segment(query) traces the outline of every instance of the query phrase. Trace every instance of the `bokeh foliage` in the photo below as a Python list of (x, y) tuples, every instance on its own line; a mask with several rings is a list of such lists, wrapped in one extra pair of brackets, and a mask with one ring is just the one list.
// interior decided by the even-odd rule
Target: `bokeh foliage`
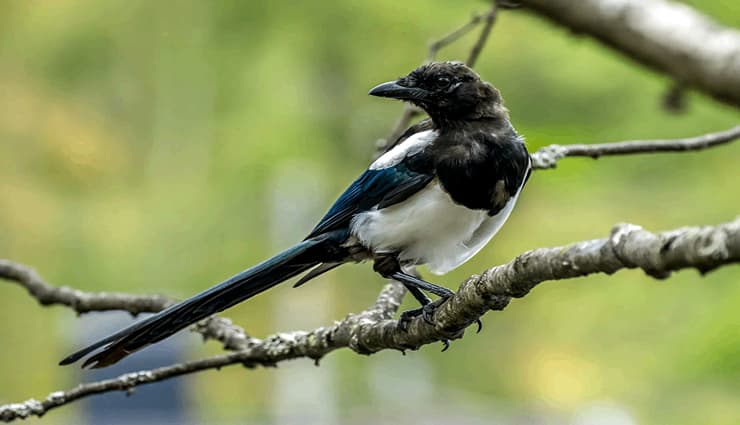
[[(323, 208), (366, 166), (377, 139), (387, 134), (401, 106), (364, 95), (375, 84), (405, 73), (421, 62), (428, 42), (467, 20), (473, 11), (484, 11), (485, 3), (409, 0), (293, 2), (213, 1), (113, 1), (71, 0), (48, 2), (5, 0), (0, 7), (0, 256), (35, 266), (49, 281), (90, 290), (116, 290), (184, 297), (258, 261), (306, 233)], [(633, 271), (544, 285), (503, 312), (489, 314), (482, 334), (471, 334), (443, 354), (433, 345), (399, 359), (399, 353), (382, 353), (370, 359), (347, 352), (333, 354), (322, 362), (335, 370), (332, 383), (342, 418), (362, 411), (368, 424), (443, 410), (473, 417), (538, 414), (566, 422), (587, 406), (602, 402), (619, 406), (640, 423), (733, 424), (740, 422), (740, 269), (730, 266), (703, 277), (688, 270), (660, 283)], [(502, 14), (476, 69), (502, 91), (516, 126), (526, 137), (531, 150), (552, 143), (591, 143), (626, 139), (684, 137), (727, 128), (739, 122), (739, 111), (690, 92), (686, 112), (674, 115), (661, 109), (660, 100), (671, 82), (588, 39), (577, 37), (519, 10)], [(726, 221), (738, 214), (740, 144), (706, 152), (563, 161), (557, 170), (535, 173), (508, 224), (483, 252), (457, 271), (434, 280), (452, 287), (469, 275), (509, 259), (527, 249), (605, 236), (614, 222), (635, 222), (653, 230)], [(57, 360), (71, 349), (76, 319), (64, 308), (40, 308), (17, 287), (0, 283), (0, 303), (5, 319), (0, 322), (0, 403), (18, 401), (72, 385), (79, 379), (74, 370), (56, 367)], [(323, 319), (287, 315), (276, 328), (278, 299), (309, 296), (329, 318), (339, 318), (372, 302), (381, 282), (366, 266), (348, 266), (296, 291), (283, 286), (227, 313), (256, 336), (326, 323)], [(232, 369), (185, 378), (200, 416), (208, 423), (249, 419), (269, 421), (274, 415), (274, 377), (282, 371)], [(423, 369), (424, 394), (405, 394), (395, 404), (377, 395), (377, 371), (400, 366)], [(740, 27), (740, 2), (697, 0), (691, 3), (728, 26)], [(442, 52), (442, 59), (464, 59), (473, 35)], [(46, 423), (64, 423), (75, 416), (70, 406), (43, 418)], [(199, 357), (219, 350), (213, 343), (190, 354)], [(276, 220), (287, 215), (296, 221), (285, 230)], [(308, 196), (280, 197), (309, 187)], [(288, 203), (291, 213), (275, 211)]]

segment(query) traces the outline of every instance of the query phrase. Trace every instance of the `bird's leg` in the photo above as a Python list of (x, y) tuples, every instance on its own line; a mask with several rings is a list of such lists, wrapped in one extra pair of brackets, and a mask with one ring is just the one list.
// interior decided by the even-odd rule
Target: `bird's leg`
[[(434, 324), (432, 316), (435, 310), (455, 293), (448, 289), (431, 283), (418, 278), (412, 275), (399, 271), (391, 275), (392, 278), (400, 282), (414, 294), (411, 288), (416, 288), (417, 291), (422, 289), (441, 297), (437, 301), (424, 303), (414, 295), (422, 304), (422, 308), (405, 312), (401, 315), (406, 317), (407, 322), (411, 318), (421, 314), (423, 319), (432, 326)], [(482, 328), (482, 323), (480, 319), (476, 320), (478, 334)]]
[[(398, 325), (399, 329), (406, 331), (409, 323), (413, 318), (421, 315), (424, 321), (432, 325), (434, 324), (432, 317), (435, 309), (455, 293), (448, 289), (425, 281), (402, 271), (396, 255), (391, 253), (383, 254), (376, 253), (374, 257), (374, 270), (386, 278), (390, 278), (401, 282), (421, 305), (421, 308), (409, 310), (402, 312), (399, 318)], [(441, 297), (437, 301), (433, 301), (422, 291), (427, 291)], [(450, 342), (447, 338), (441, 341), (444, 345), (443, 352), (449, 348)]]
[[(390, 276), (400, 282), (420, 301), (422, 307), (417, 309), (404, 311), (399, 318), (399, 328), (406, 331), (409, 323), (412, 318), (421, 315), (424, 321), (433, 326), (434, 324), (433, 316), (436, 309), (455, 294), (449, 289), (432, 284), (416, 277), (402, 272), (397, 272)], [(430, 301), (428, 297), (421, 291), (422, 288), (441, 297), (435, 301)], [(450, 339), (444, 339), (442, 351), (446, 351), (450, 345)], [(480, 319), (476, 319), (477, 329), (476, 334), (482, 330), (482, 323)], [(423, 301), (417, 294), (421, 295), (426, 302)]]
[[(432, 326), (434, 323), (432, 317), (434, 312), (438, 306), (442, 304), (449, 298), (454, 295), (454, 292), (448, 289), (423, 280), (407, 273), (403, 272), (398, 261), (395, 253), (376, 253), (374, 256), (374, 270), (386, 278), (390, 278), (401, 282), (421, 304), (421, 308), (403, 312), (399, 321), (399, 326), (405, 330), (410, 320), (414, 317), (421, 315), (424, 320)], [(439, 296), (441, 298), (433, 302), (421, 291), (426, 291)], [(480, 332), (482, 328), (482, 323), (479, 318), (476, 322), (478, 327), (476, 332)]]
[(437, 307), (443, 303), (455, 293), (445, 288), (437, 286), (405, 273), (401, 272), (396, 272), (391, 277), (405, 285), (407, 288), (411, 287), (417, 290), (426, 290), (441, 297), (438, 300), (424, 304), (418, 309), (405, 312), (404, 313), (413, 317), (421, 315), (425, 322), (434, 326), (433, 315)]
[[(400, 282), (409, 289), (413, 287), (417, 289), (429, 292), (445, 299), (451, 297), (455, 293), (448, 289), (423, 280), (402, 271), (396, 255), (392, 253), (376, 253), (374, 257), (374, 270), (386, 278), (394, 279)], [(418, 295), (413, 290), (412, 293), (419, 302), (423, 305), (429, 304), (429, 298), (422, 294)]]
[(436, 295), (444, 299), (446, 299), (454, 295), (454, 292), (448, 289), (431, 283), (399, 270), (391, 275), (390, 277), (403, 283), (431, 293)]
[[(399, 318), (398, 326), (401, 330), (406, 331), (408, 327), (408, 323), (415, 317), (422, 313), (422, 309), (420, 307), (419, 309), (409, 310), (402, 312)], [(423, 307), (431, 303), (433, 301), (418, 288), (414, 286), (408, 285), (403, 282), (401, 282), (406, 288)]]
[[(403, 284), (407, 289), (417, 300), (421, 304), (421, 308), (407, 310), (401, 313), (398, 323), (398, 328), (405, 332), (408, 328), (408, 325), (413, 318), (421, 315), (424, 321), (433, 326), (433, 322), (431, 316), (438, 303), (444, 302), (448, 297), (441, 298), (434, 303), (419, 287), (409, 283), (407, 279), (398, 279), (396, 275), (394, 278)], [(450, 345), (450, 339), (442, 339), (443, 348), (442, 351), (446, 351)]]
[(373, 256), (373, 267), (374, 271), (378, 273), (385, 278), (391, 278), (392, 274), (402, 271), (397, 258), (397, 253), (387, 252), (389, 253), (375, 253)]

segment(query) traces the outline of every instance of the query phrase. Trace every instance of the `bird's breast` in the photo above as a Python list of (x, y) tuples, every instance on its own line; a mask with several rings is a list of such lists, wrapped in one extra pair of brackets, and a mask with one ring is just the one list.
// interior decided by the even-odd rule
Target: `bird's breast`
[(523, 144), (516, 139), (502, 141), (492, 138), (488, 141), (463, 140), (453, 145), (439, 147), (440, 151), (435, 156), (435, 171), (443, 189), (449, 194), (453, 201), (468, 208), (486, 210), (492, 216), (503, 210), (512, 198), (516, 196), (523, 185), (530, 167), (530, 158)]
[(435, 180), (422, 190), (405, 201), (387, 208), (370, 210), (359, 214), (353, 218), (351, 225), (352, 234), (370, 251), (396, 253), (403, 264), (411, 265), (426, 264), (433, 273), (442, 274), (455, 268), (469, 259), (483, 247), (498, 230), (509, 215), (515, 199), (510, 203), (510, 207), (491, 217), (486, 210), (473, 210), (455, 202), (442, 187), (439, 181)]

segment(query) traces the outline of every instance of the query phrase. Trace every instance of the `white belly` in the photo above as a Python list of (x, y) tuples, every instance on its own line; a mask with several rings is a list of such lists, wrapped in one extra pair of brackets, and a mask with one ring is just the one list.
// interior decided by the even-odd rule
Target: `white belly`
[(433, 181), (425, 188), (401, 203), (379, 210), (373, 210), (358, 214), (351, 222), (351, 231), (365, 246), (376, 252), (399, 252), (399, 260), (403, 263), (418, 265), (426, 264), (432, 273), (443, 274), (459, 266), (476, 254), (495, 234), (505, 222), (514, 206), (518, 195), (512, 198), (496, 216), (490, 216), (484, 210), (471, 210), (452, 201), (448, 194), (444, 192), (437, 181)]

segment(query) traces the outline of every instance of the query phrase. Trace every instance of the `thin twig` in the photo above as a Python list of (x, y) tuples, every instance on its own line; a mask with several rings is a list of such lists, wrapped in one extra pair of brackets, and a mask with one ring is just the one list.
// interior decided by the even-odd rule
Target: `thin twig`
[(476, 14), (465, 24), (429, 44), (427, 54), (424, 63), (429, 63), (435, 60), (438, 53), (444, 48), (454, 43), (474, 29), (478, 24), (487, 19), (492, 14), (489, 12), (481, 14)]
[(466, 61), (467, 66), (474, 67), (489, 37), (496, 20), (499, 6), (499, 3), (494, 1), (489, 12), (483, 15), (484, 24), (477, 40), (473, 46)]
[[(0, 279), (16, 282), (27, 290), (42, 306), (59, 305), (69, 307), (79, 314), (97, 311), (106, 311), (115, 310), (128, 312), (135, 316), (141, 313), (160, 311), (176, 301), (163, 295), (135, 295), (123, 293), (107, 292), (88, 292), (75, 289), (65, 286), (58, 287), (50, 285), (41, 278), (35, 270), (27, 266), (4, 259), (0, 259)], [(242, 328), (233, 324), (230, 320), (216, 316), (212, 316), (192, 328), (201, 333), (205, 339), (213, 339), (222, 343), (226, 349), (235, 350), (243, 348), (249, 341), (249, 337)]]
[(602, 156), (623, 155), (663, 152), (683, 152), (700, 150), (729, 143), (740, 138), (740, 125), (726, 130), (689, 138), (658, 140), (644, 140), (624, 141), (611, 143), (593, 144), (551, 145), (542, 148), (532, 155), (534, 168), (541, 169), (555, 168), (558, 161), (565, 157), (590, 157), (596, 159)]
[(160, 311), (175, 301), (163, 295), (151, 295), (141, 296), (123, 293), (105, 292), (98, 292), (94, 293), (82, 291), (65, 286), (55, 287), (45, 282), (33, 268), (0, 258), (0, 278), (15, 282), (26, 289), (32, 297), (36, 299), (42, 306), (55, 305), (62, 305), (72, 308), (76, 313), (81, 314), (93, 311), (122, 310), (135, 315), (140, 313)]
[(503, 310), (513, 297), (522, 297), (544, 281), (567, 279), (598, 273), (612, 274), (623, 268), (640, 268), (650, 276), (661, 279), (666, 278), (675, 270), (693, 268), (705, 273), (721, 266), (740, 262), (740, 216), (733, 221), (715, 226), (687, 227), (657, 234), (646, 231), (639, 226), (628, 224), (616, 225), (608, 238), (580, 242), (561, 247), (542, 248), (524, 253), (507, 264), (494, 267), (463, 282), (456, 294), (436, 309), (434, 327), (418, 317), (411, 322), (406, 330), (400, 330), (389, 312), (398, 309), (398, 286), (386, 285), (372, 308), (327, 327), (276, 334), (263, 340), (254, 339), (244, 350), (150, 370), (126, 374), (113, 379), (79, 385), (71, 390), (54, 392), (41, 401), (32, 399), (22, 403), (0, 406), (0, 420), (7, 422), (32, 416), (41, 416), (50, 410), (87, 396), (112, 391), (128, 391), (135, 387), (195, 372), (238, 364), (248, 367), (273, 366), (283, 360), (307, 357), (316, 361), (333, 350), (345, 347), (362, 354), (371, 354), (385, 349), (414, 350), (432, 342), (462, 337), (464, 330), (489, 310)]

